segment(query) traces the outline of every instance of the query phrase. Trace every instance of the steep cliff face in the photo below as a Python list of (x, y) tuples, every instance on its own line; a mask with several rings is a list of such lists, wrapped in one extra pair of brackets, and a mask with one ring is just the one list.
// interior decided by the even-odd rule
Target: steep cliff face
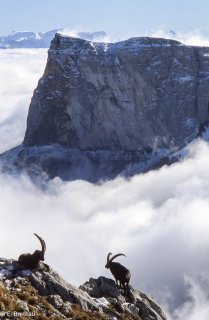
[(27, 128), (23, 145), (0, 156), (2, 168), (11, 171), (11, 166), (20, 170), (26, 170), (31, 174), (43, 172), (50, 178), (57, 176), (67, 180), (84, 179), (94, 182), (103, 179), (115, 178), (118, 174), (128, 176), (177, 161), (182, 155), (181, 151), (190, 141), (199, 136), (209, 124), (209, 48), (186, 46), (173, 40), (150, 38), (134, 38), (116, 43), (95, 43), (80, 39), (61, 36), (57, 34), (51, 44), (46, 68), (43, 76), (40, 80), (32, 98), (27, 121)]
[(194, 138), (208, 121), (209, 95), (209, 48), (189, 47), (173, 40), (146, 38), (133, 38), (122, 42), (110, 44), (94, 43), (75, 38), (64, 37), (57, 34), (51, 44), (46, 70), (35, 91), (30, 106), (24, 143), (29, 146), (46, 145), (54, 143), (80, 150), (137, 150), (142, 151), (163, 148), (181, 147)]

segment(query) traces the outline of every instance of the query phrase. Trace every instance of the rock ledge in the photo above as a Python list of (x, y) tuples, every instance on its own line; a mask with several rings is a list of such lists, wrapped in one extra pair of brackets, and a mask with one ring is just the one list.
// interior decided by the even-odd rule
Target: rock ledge
[(20, 319), (34, 319), (34, 313), (37, 319), (93, 319), (97, 320), (114, 319), (120, 319), (129, 320), (133, 319), (146, 320), (168, 320), (167, 316), (152, 298), (130, 287), (130, 292), (125, 294), (122, 290), (117, 289), (113, 280), (102, 277), (90, 280), (78, 288), (68, 283), (60, 277), (57, 272), (45, 264), (40, 264), (40, 268), (32, 271), (28, 270), (24, 270), (18, 265), (17, 261), (10, 259), (11, 260), (0, 258), (0, 310), (6, 314), (0, 319), (14, 319), (14, 313), (18, 312), (23, 315), (23, 314), (28, 316)]

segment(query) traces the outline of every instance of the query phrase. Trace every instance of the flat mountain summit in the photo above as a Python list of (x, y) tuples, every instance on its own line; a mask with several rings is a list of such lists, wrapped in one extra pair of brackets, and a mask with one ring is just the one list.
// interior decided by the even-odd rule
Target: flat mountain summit
[(41, 78), (31, 100), (27, 121), (27, 128), (22, 145), (8, 152), (1, 156), (5, 169), (10, 163), (19, 170), (37, 171), (46, 173), (49, 178), (58, 176), (65, 180), (84, 179), (94, 182), (103, 179), (113, 178), (119, 175), (127, 176), (146, 171), (177, 160), (182, 149), (195, 139), (200, 137), (209, 124), (209, 48), (205, 47), (186, 46), (175, 40), (142, 37), (130, 39), (115, 43), (98, 43), (77, 38), (67, 37), (56, 33), (48, 52), (48, 59), (44, 74)]

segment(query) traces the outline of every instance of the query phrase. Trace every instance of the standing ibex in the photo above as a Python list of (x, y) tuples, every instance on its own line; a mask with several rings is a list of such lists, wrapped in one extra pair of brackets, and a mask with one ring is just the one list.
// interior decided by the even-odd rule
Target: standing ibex
[(115, 278), (117, 287), (119, 281), (119, 288), (123, 288), (126, 290), (128, 287), (131, 275), (129, 270), (118, 262), (113, 262), (114, 259), (119, 256), (125, 256), (125, 255), (121, 253), (114, 255), (110, 260), (110, 256), (112, 255), (112, 253), (108, 253), (107, 258), (107, 262), (105, 266), (105, 268), (109, 268), (111, 272)]
[(34, 269), (38, 267), (40, 261), (44, 261), (44, 257), (46, 249), (46, 245), (44, 240), (39, 236), (35, 233), (34, 234), (39, 240), (41, 244), (42, 250), (37, 250), (32, 254), (28, 253), (24, 254), (21, 254), (18, 259), (18, 262), (19, 264), (27, 269)]

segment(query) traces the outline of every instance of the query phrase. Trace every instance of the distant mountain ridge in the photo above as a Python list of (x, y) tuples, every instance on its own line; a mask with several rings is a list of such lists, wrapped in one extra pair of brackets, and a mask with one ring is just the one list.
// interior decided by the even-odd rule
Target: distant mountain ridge
[[(21, 31), (14, 31), (10, 34), (9, 35), (0, 37), (0, 49), (26, 48), (49, 48), (51, 40), (53, 39), (56, 33), (63, 33), (65, 29), (56, 29), (45, 32), (45, 33), (41, 32)], [(101, 41), (103, 38), (107, 36), (105, 32), (103, 31), (99, 31), (95, 32), (77, 32), (75, 35), (76, 37), (91, 41)]]

